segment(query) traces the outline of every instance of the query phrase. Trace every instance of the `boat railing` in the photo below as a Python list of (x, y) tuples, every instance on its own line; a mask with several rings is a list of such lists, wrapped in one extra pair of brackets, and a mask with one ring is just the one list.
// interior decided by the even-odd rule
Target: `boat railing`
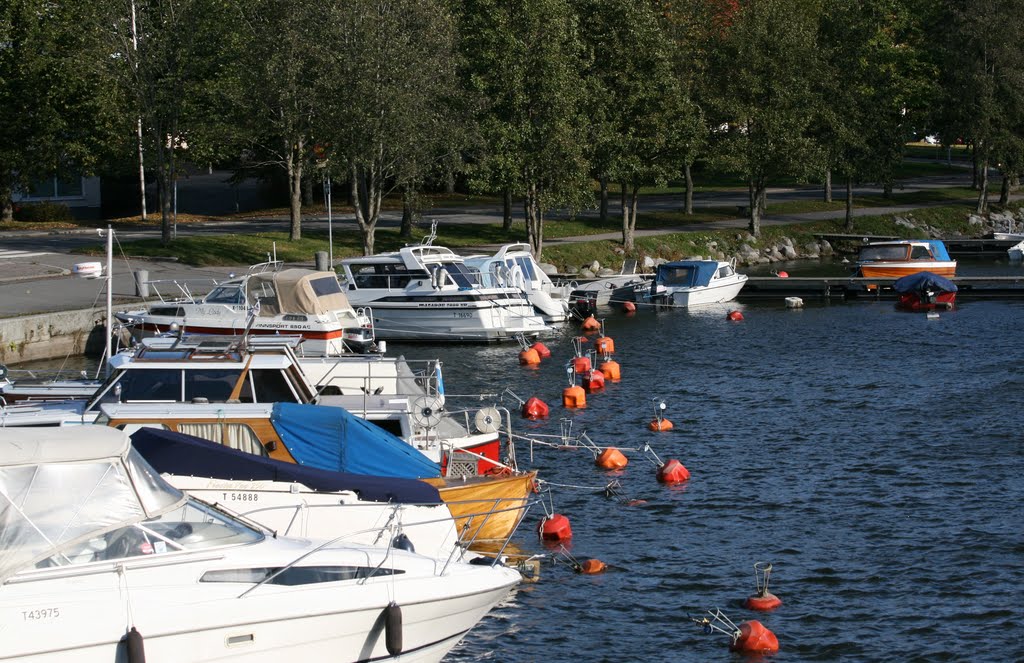
[(279, 271), (284, 264), (284, 261), (269, 259), (267, 261), (255, 264), (250, 266), (247, 271), (248, 275), (258, 274), (270, 271)]
[(366, 373), (362, 375), (340, 374), (348, 364), (337, 363), (314, 386), (319, 395), (393, 395), (414, 397), (419, 396), (439, 397), (443, 395), (441, 363), (437, 358), (425, 360), (402, 360), (408, 369), (409, 373), (404, 373), (399, 364), (391, 363), (362, 362), (361, 367), (365, 367)]
[[(525, 519), (530, 509), (535, 505), (539, 503), (539, 499), (502, 497), (489, 500), (474, 500), (446, 501), (447, 504), (463, 505), (468, 504), (481, 505), (480, 511), (460, 514), (457, 518), (465, 520), (459, 533), (459, 542), (468, 549), (484, 544), (497, 544), (499, 548), (496, 559), (501, 557), (514, 534)], [(515, 525), (509, 531), (507, 535), (498, 539), (483, 539), (479, 538), (489, 520), (499, 514), (519, 511)], [(518, 500), (519, 504), (505, 505)]]
[[(211, 278), (198, 278), (194, 279), (164, 279), (150, 280), (144, 281), (152, 290), (161, 303), (170, 304), (197, 303), (205, 293), (217, 286), (218, 280)], [(164, 292), (161, 292), (161, 287), (166, 290), (175, 289), (177, 294), (165, 296)], [(192, 290), (200, 290), (203, 294), (195, 294)]]

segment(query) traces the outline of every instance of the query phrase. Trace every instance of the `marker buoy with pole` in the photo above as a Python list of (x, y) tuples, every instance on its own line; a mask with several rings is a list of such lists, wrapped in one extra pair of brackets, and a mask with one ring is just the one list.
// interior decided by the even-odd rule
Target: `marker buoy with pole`
[(748, 609), (760, 611), (770, 611), (782, 605), (781, 599), (769, 591), (768, 586), (772, 569), (772, 564), (765, 562), (755, 562), (754, 567), (755, 575), (756, 593), (750, 596), (745, 600), (744, 605)]
[(664, 417), (664, 412), (667, 407), (666, 403), (662, 400), (658, 398), (653, 398), (654, 403), (655, 419), (650, 422), (648, 426), (649, 430), (654, 431), (669, 431), (673, 429), (673, 425), (671, 421)]
[(731, 641), (729, 650), (746, 654), (773, 654), (779, 652), (779, 645), (778, 640), (774, 633), (757, 620), (752, 620), (742, 623), (738, 626), (729, 619), (721, 610), (717, 609), (707, 611), (710, 617), (695, 618), (691, 616), (690, 620), (702, 627), (704, 634), (720, 633), (729, 637)]

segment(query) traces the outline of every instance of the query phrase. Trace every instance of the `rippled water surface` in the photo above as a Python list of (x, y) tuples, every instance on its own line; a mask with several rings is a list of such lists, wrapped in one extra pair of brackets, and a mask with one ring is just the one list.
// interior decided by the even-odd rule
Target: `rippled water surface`
[[(653, 465), (636, 452), (618, 477), (624, 497), (647, 500), (644, 506), (628, 506), (600, 490), (611, 477), (595, 467), (589, 451), (538, 447), (518, 446), (520, 463), (536, 467), (553, 486), (555, 509), (572, 519), (572, 555), (604, 560), (612, 569), (600, 577), (576, 575), (567, 564), (544, 564), (538, 584), (525, 584), (468, 636), (446, 661), (741, 661), (722, 636), (704, 635), (686, 616), (719, 606), (737, 622), (758, 618), (779, 636), (779, 661), (1024, 661), (1024, 525), (1024, 447), (1021, 430), (1024, 302), (970, 302), (935, 319), (896, 311), (891, 302), (809, 306), (799, 311), (768, 304), (741, 306), (745, 321), (728, 322), (725, 308), (626, 315), (608, 312), (606, 331), (615, 341), (624, 379), (589, 397), (587, 409), (569, 413), (560, 407), (560, 393), (569, 383), (563, 368), (571, 353), (569, 335), (549, 343), (555, 355), (537, 371), (519, 367), (515, 346), (391, 346), (389, 354), (444, 358), (448, 392), (499, 392), (510, 386), (520, 397), (539, 396), (552, 406), (552, 419), (538, 425), (515, 419), (518, 434), (555, 433), (566, 416), (598, 444), (632, 448), (648, 443), (662, 459), (677, 458), (693, 473), (687, 484), (670, 489), (657, 483)], [(741, 608), (742, 600), (754, 591), (753, 562), (773, 563), (772, 589), (785, 603), (776, 612), (756, 614)], [(514, 541), (527, 552), (549, 552), (537, 539), (538, 507), (529, 516)], [(673, 432), (648, 432), (655, 396), (665, 400)]]

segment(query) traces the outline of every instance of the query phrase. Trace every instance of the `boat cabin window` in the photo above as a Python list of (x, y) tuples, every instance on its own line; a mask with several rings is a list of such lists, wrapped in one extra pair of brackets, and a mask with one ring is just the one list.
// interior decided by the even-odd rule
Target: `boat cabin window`
[(893, 245), (888, 245), (870, 246), (862, 247), (859, 252), (859, 260), (865, 261), (905, 260), (907, 256), (907, 245), (897, 244)]
[(248, 424), (238, 423), (203, 423), (179, 422), (176, 427), (177, 432), (208, 440), (228, 447), (258, 456), (268, 457), (266, 449), (255, 432)]
[(728, 277), (734, 274), (733, 268), (729, 265), (724, 265), (719, 268), (717, 272), (717, 278), (723, 278)]
[(117, 529), (74, 546), (40, 562), (35, 566), (42, 568), (111, 561), (125, 558), (256, 542), (264, 538), (261, 532), (231, 518), (208, 506), (190, 499), (181, 506), (150, 520)]
[(295, 403), (302, 402), (292, 387), (288, 379), (280, 369), (253, 369), (248, 372), (239, 397), (240, 402), (251, 403), (255, 402), (268, 403), (280, 402)]
[(241, 375), (241, 369), (211, 369), (207, 370), (194, 370), (184, 371), (185, 389), (185, 401), (192, 401), (201, 397), (209, 402), (225, 402), (230, 398), (231, 394)]
[(240, 285), (225, 285), (214, 288), (204, 299), (204, 303), (213, 303), (233, 305), (245, 304), (245, 298)]
[(400, 575), (406, 572), (401, 569), (393, 569), (376, 566), (359, 567), (353, 566), (291, 566), (293, 567), (224, 569), (208, 571), (200, 578), (200, 582), (214, 582), (254, 584), (262, 582), (273, 585), (294, 586), (351, 580), (360, 580), (380, 576)]
[(178, 369), (138, 369), (136, 370), (124, 370), (114, 374), (105, 386), (100, 389), (98, 398), (94, 399), (92, 405), (99, 403), (114, 403), (150, 401), (178, 402), (182, 400), (182, 371)]
[(928, 247), (916, 245), (912, 247), (911, 256), (911, 260), (932, 260), (932, 255)]
[(343, 292), (336, 277), (327, 276), (322, 278), (313, 279), (309, 281), (310, 286), (316, 295), (320, 297), (337, 294)]
[(452, 281), (461, 289), (472, 289), (474, 286), (472, 274), (462, 263), (446, 263), (443, 266), (445, 272), (450, 276)]
[(662, 268), (660, 272), (658, 280), (666, 285), (689, 285), (691, 281), (692, 267), (681, 266), (680, 267)]
[(537, 280), (537, 276), (533, 261), (525, 256), (523, 257), (516, 257), (515, 262), (519, 267), (527, 280), (532, 281)]
[(428, 280), (429, 276), (425, 271), (419, 270), (410, 271), (404, 265), (388, 263), (381, 264), (357, 265), (352, 274), (352, 281), (357, 288), (373, 288), (396, 289), (405, 288), (412, 279), (421, 279)]

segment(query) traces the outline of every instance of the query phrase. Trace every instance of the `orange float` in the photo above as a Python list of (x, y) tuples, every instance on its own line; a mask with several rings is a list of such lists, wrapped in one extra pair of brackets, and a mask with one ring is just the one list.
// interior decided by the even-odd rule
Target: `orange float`
[(757, 611), (768, 611), (773, 610), (782, 605), (781, 599), (772, 593), (766, 591), (747, 597), (744, 603), (744, 607)]
[(562, 394), (563, 402), (563, 406), (567, 408), (582, 408), (586, 407), (586, 394), (583, 388), (577, 385), (573, 385), (565, 389)]
[(586, 356), (578, 356), (573, 358), (573, 368), (576, 374), (581, 375), (590, 371), (592, 367), (590, 358)]
[(614, 342), (612, 338), (605, 336), (597, 338), (594, 342), (595, 348), (599, 354), (606, 355), (615, 354), (615, 349)]
[(600, 330), (601, 325), (599, 321), (592, 315), (582, 321), (581, 326), (582, 330), (587, 331), (596, 331)]
[(779, 271), (775, 274), (780, 278), (788, 278), (789, 276), (787, 272), (785, 271)]
[(651, 421), (648, 426), (651, 431), (671, 431), (674, 427), (673, 423), (669, 420), (665, 418), (659, 418)]
[(580, 565), (578, 570), (580, 573), (590, 575), (603, 573), (607, 569), (607, 565), (603, 562), (597, 559), (588, 559)]
[(738, 310), (732, 310), (727, 313), (727, 319), (731, 321), (742, 321), (744, 318), (742, 313)]
[(546, 345), (539, 341), (537, 341), (530, 346), (530, 349), (536, 351), (540, 359), (547, 359), (551, 357), (551, 351)]
[(584, 374), (582, 378), (582, 383), (587, 392), (593, 393), (602, 389), (605, 387), (605, 377), (602, 371), (592, 370)]
[(659, 482), (669, 484), (681, 483), (690, 479), (690, 473), (677, 459), (670, 459), (657, 469), (657, 478)]
[(519, 361), (521, 365), (532, 366), (540, 364), (541, 359), (537, 350), (530, 348), (519, 352)]
[(598, 455), (595, 461), (596, 465), (604, 469), (611, 470), (618, 470), (626, 467), (629, 461), (621, 451), (614, 447), (608, 447)]
[(779, 644), (776, 635), (757, 620), (753, 620), (739, 624), (740, 634), (730, 646), (730, 651), (755, 654), (771, 654), (779, 652)]
[(549, 406), (537, 397), (532, 397), (523, 404), (522, 411), (522, 416), (530, 419), (547, 418), (549, 415)]
[(600, 365), (599, 369), (604, 375), (607, 380), (617, 381), (621, 379), (621, 371), (619, 363), (610, 359), (605, 361)]
[(636, 306), (634, 302), (630, 301), (626, 301), (623, 305), (623, 308), (626, 313), (634, 313), (636, 310)]
[(549, 541), (560, 541), (570, 539), (572, 535), (571, 525), (569, 519), (565, 516), (554, 512), (552, 515), (544, 518), (541, 523), (540, 528), (540, 534), (542, 539)]

